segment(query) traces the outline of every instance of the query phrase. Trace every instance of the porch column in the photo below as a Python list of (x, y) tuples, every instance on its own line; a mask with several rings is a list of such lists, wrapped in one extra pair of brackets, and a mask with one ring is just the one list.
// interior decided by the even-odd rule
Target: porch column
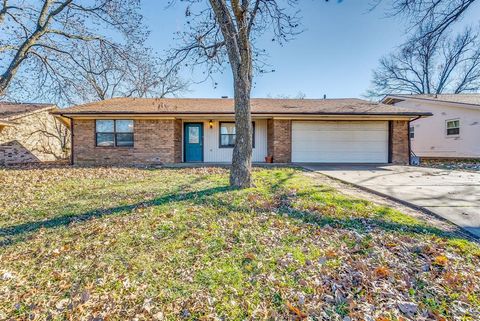
[(268, 119), (267, 124), (267, 147), (268, 155), (273, 156), (273, 163), (291, 163), (291, 120)]
[(408, 165), (409, 163), (410, 152), (409, 147), (409, 122), (406, 120), (391, 120), (390, 123), (391, 129), (390, 133), (391, 155), (391, 161), (393, 164), (404, 165)]

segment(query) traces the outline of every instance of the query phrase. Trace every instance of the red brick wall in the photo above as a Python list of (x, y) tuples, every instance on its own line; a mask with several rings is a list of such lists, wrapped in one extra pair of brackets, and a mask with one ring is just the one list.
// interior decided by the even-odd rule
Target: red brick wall
[(134, 120), (134, 147), (95, 147), (95, 120), (74, 120), (74, 121), (73, 132), (74, 132), (73, 141), (73, 160), (74, 164), (86, 165), (91, 164), (114, 164), (131, 165), (172, 163), (181, 161), (181, 138), (182, 126), (180, 120)]
[(273, 163), (287, 163), (291, 162), (291, 120), (283, 120), (269, 119), (267, 123), (267, 150), (269, 155), (273, 156)]
[(392, 146), (391, 145), (392, 158), (391, 160), (393, 164), (409, 165), (409, 125), (408, 121), (401, 120), (399, 121), (391, 121), (391, 135), (390, 139)]
[(182, 154), (183, 139), (182, 141), (183, 134), (182, 136), (183, 127), (182, 120), (175, 120), (174, 127), (174, 162), (179, 163), (183, 161)]

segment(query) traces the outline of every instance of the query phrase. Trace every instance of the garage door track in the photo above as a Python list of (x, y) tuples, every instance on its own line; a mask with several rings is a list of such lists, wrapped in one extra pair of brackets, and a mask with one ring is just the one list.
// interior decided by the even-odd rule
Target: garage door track
[(480, 238), (480, 173), (407, 166), (397, 166), (393, 165), (377, 166), (366, 165), (362, 166), (342, 165), (319, 165), (301, 164), (306, 168), (326, 175), (376, 192), (430, 211), (462, 227)]

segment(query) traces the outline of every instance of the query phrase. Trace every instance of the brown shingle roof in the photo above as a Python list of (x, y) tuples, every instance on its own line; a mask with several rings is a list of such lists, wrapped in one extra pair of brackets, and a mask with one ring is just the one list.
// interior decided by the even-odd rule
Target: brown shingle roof
[(29, 103), (22, 103), (4, 102), (0, 102), (0, 119), (6, 120), (21, 116), (26, 114), (44, 109), (52, 109), (56, 106), (51, 104)]
[(446, 102), (456, 103), (470, 105), (470, 107), (476, 107), (480, 109), (480, 93), (464, 93), (460, 94), (447, 94), (429, 95), (425, 94), (409, 95), (388, 95), (384, 100), (388, 97), (394, 98), (417, 99), (433, 101)]
[[(153, 99), (131, 98), (117, 98), (109, 100), (80, 105), (60, 110), (55, 113), (64, 115), (87, 114), (232, 114), (234, 110), (234, 104), (233, 99), (206, 99), (164, 98)], [(322, 115), (326, 114), (363, 115), (406, 115), (413, 116), (430, 114), (402, 108), (393, 108), (388, 105), (374, 103), (359, 99), (251, 99), (252, 114), (303, 114)]]

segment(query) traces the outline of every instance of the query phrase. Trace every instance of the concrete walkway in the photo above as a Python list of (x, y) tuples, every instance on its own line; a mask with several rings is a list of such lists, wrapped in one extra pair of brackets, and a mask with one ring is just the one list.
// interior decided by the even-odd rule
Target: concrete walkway
[(480, 238), (480, 173), (466, 172), (418, 167), (387, 165), (383, 166), (333, 165), (301, 164), (303, 167), (326, 175), (414, 205), (428, 210), (462, 227)]

